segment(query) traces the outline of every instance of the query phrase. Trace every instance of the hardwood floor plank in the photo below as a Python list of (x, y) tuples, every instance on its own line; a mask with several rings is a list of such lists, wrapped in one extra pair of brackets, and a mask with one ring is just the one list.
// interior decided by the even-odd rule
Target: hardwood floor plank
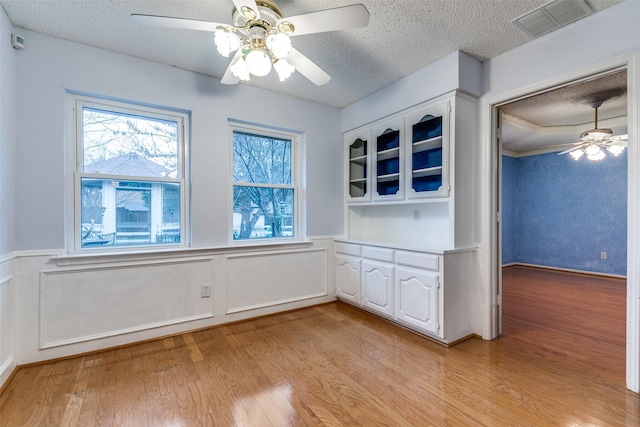
[(55, 425), (172, 426), (432, 426), (640, 426), (640, 396), (625, 389), (625, 327), (626, 293), (624, 281), (520, 268), (505, 270), (503, 277), (504, 335), (494, 342), (471, 339), (447, 348), (372, 315), (342, 303), (334, 303), (223, 326), (79, 357), (20, 369), (0, 396), (0, 417), (2, 427)]

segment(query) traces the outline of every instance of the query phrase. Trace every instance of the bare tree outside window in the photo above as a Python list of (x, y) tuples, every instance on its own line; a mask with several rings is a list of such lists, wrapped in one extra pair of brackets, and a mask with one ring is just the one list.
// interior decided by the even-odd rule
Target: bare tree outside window
[(233, 184), (234, 240), (294, 237), (295, 199), (295, 188), (293, 184), (292, 151), (293, 145), (291, 139), (285, 139), (234, 131), (233, 136)]

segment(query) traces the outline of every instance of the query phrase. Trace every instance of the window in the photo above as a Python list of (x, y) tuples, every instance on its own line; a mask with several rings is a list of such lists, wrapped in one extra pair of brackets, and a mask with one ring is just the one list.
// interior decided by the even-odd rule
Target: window
[(68, 220), (68, 244), (70, 252), (106, 249), (165, 245), (184, 246), (186, 209), (185, 182), (186, 171), (185, 152), (185, 131), (188, 116), (184, 113), (69, 94), (69, 133), (72, 137), (69, 153), (70, 194), (75, 195), (69, 202), (69, 212), (73, 214)]
[(280, 132), (266, 131), (264, 129), (232, 126), (232, 169), (233, 173), (232, 186), (232, 233), (234, 241), (284, 239), (299, 240), (298, 213), (298, 201), (299, 195), (298, 186), (299, 178), (295, 174), (300, 170), (296, 162), (297, 135)]

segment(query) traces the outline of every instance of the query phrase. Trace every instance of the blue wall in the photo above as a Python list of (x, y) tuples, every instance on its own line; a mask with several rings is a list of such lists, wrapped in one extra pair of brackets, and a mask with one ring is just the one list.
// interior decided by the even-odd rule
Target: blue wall
[[(575, 161), (569, 156), (550, 153), (519, 158), (503, 157), (503, 239), (503, 264), (518, 262), (546, 266), (622, 275), (626, 275), (627, 161), (626, 151), (618, 157), (609, 156), (600, 162), (589, 161), (585, 158)], [(607, 260), (600, 259), (600, 252), (607, 252)]]

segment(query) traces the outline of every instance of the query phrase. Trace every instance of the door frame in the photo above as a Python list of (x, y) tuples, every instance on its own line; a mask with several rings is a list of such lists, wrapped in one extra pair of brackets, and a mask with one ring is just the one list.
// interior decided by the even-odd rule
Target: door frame
[(499, 194), (497, 190), (499, 169), (495, 125), (497, 106), (513, 100), (556, 87), (594, 75), (618, 68), (627, 68), (627, 108), (629, 144), (628, 150), (627, 217), (627, 304), (626, 387), (636, 393), (640, 392), (640, 226), (640, 218), (640, 148), (633, 143), (640, 135), (640, 52), (634, 52), (562, 75), (511, 91), (482, 99), (480, 105), (480, 122), (481, 140), (478, 154), (480, 162), (480, 192), (481, 220), (480, 233), (481, 241), (485, 242), (479, 249), (479, 274), (484, 300), (482, 318), (482, 338), (487, 339), (498, 338), (499, 328), (499, 302), (497, 296), (499, 291), (500, 275), (499, 265), (500, 255), (498, 214), (500, 206)]

